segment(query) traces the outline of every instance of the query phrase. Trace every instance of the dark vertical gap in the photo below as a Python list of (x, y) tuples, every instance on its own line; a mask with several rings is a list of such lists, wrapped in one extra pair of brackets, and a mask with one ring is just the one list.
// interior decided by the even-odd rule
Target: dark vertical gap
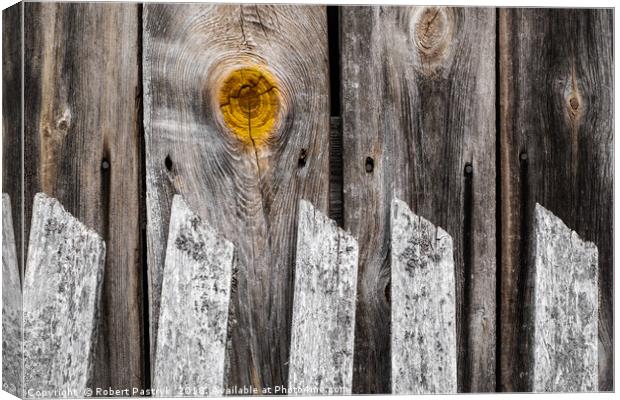
[(502, 313), (501, 291), (502, 279), (502, 216), (501, 167), (501, 116), (500, 105), (501, 79), (500, 56), (500, 9), (496, 7), (496, 13), (495, 72), (495, 100), (496, 148), (495, 158), (496, 166), (496, 185), (495, 189), (496, 207), (496, 212), (495, 216), (496, 224), (496, 300), (496, 311), (495, 334), (496, 341), (495, 354), (495, 391), (501, 391), (501, 357), (500, 357), (502, 345), (501, 341)]
[(329, 55), (330, 99), (330, 112), (329, 161), (330, 180), (329, 187), (329, 217), (335, 221), (340, 227), (344, 227), (343, 188), (343, 149), (342, 126), (340, 98), (340, 42), (339, 38), (340, 34), (340, 6), (327, 6), (328, 49)]
[(529, 391), (527, 383), (529, 375), (528, 344), (528, 307), (526, 302), (528, 301), (528, 292), (527, 288), (528, 282), (529, 263), (530, 217), (530, 198), (528, 176), (528, 156), (525, 150), (519, 154), (519, 189), (520, 211), (519, 234), (519, 267), (517, 285), (517, 304), (523, 306), (518, 308), (518, 313), (516, 322), (519, 335), (523, 340), (519, 343), (518, 355), (519, 359), (518, 361), (519, 371), (514, 371), (515, 375), (520, 376), (517, 385), (517, 391)]
[(462, 247), (463, 265), (463, 280), (462, 303), (462, 318), (460, 326), (462, 337), (461, 342), (465, 348), (459, 350), (462, 355), (462, 362), (461, 367), (463, 371), (462, 375), (463, 379), (459, 384), (460, 388), (459, 392), (467, 393), (471, 391), (471, 372), (469, 368), (470, 362), (470, 351), (469, 347), (470, 337), (469, 321), (467, 317), (470, 313), (471, 303), (471, 277), (473, 240), (472, 229), (473, 195), (473, 167), (471, 163), (467, 163), (464, 168), (463, 201), (463, 243)]
[(340, 20), (339, 16), (340, 6), (327, 6), (327, 19), (328, 37), (329, 59), (330, 89), (330, 116), (341, 116), (340, 107), (340, 42), (339, 38), (340, 34)]
[(140, 140), (140, 156), (141, 170), (139, 175), (141, 179), (140, 202), (140, 227), (141, 269), (140, 273), (141, 287), (142, 342), (143, 375), (143, 386), (146, 390), (151, 387), (150, 333), (149, 304), (147, 257), (147, 240), (146, 193), (147, 189), (146, 182), (146, 158), (145, 141), (143, 119), (144, 119), (142, 98), (143, 94), (143, 70), (142, 66), (143, 38), (143, 4), (137, 4), (138, 30), (137, 48), (138, 74), (138, 80), (136, 98), (137, 130)]

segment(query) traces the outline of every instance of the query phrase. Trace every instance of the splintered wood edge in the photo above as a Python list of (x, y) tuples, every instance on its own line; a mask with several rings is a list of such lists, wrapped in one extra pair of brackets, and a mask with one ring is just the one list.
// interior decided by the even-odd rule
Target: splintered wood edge
[[(598, 391), (598, 250), (594, 243), (583, 240), (558, 217), (536, 202), (534, 214), (534, 235), (533, 240), (534, 276), (533, 315), (529, 318), (533, 321), (531, 360), (532, 366), (530, 380), (532, 391), (549, 392), (563, 391), (567, 392)], [(555, 306), (553, 301), (574, 303), (574, 307), (565, 307), (560, 304)], [(551, 342), (556, 338), (560, 338), (559, 342)]]
[[(392, 333), (391, 337), (392, 359), (392, 394), (424, 394), (457, 393), (456, 314), (456, 302), (455, 269), (452, 238), (446, 231), (412, 212), (406, 203), (396, 198), (391, 203), (391, 250), (392, 282), (391, 288), (392, 314)], [(433, 236), (434, 242), (430, 242), (430, 254), (410, 254), (409, 257), (441, 257), (432, 261), (432, 266), (426, 266), (428, 272), (415, 274), (415, 270), (406, 271), (400, 267), (404, 265), (400, 259), (408, 249), (410, 239), (425, 234), (424, 230)], [(443, 310), (444, 303), (448, 307), (446, 319)], [(425, 285), (420, 286), (419, 278), (427, 281)], [(441, 245), (439, 249), (434, 248), (435, 243)], [(424, 318), (418, 321), (420, 314)], [(406, 261), (405, 268), (410, 264)]]

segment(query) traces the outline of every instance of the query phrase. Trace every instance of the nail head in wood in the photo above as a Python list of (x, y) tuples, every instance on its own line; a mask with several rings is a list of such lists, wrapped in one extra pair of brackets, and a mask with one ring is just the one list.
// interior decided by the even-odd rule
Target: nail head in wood
[(465, 166), (465, 175), (467, 176), (471, 176), (473, 173), (473, 168), (472, 164), (468, 163)]
[(373, 158), (369, 157), (367, 157), (365, 163), (365, 169), (367, 173), (372, 173), (374, 169), (374, 162)]

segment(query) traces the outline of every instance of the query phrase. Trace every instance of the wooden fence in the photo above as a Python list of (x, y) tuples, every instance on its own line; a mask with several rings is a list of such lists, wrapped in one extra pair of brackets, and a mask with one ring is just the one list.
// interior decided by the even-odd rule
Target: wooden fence
[[(6, 255), (4, 266), (6, 315), (3, 321), (6, 347), (6, 388), (15, 394), (21, 393), (21, 372), (26, 397), (80, 397), (92, 395), (92, 380), (106, 248), (101, 238), (70, 215), (57, 201), (43, 194), (36, 194), (23, 293), (23, 311), (18, 300), (22, 295), (16, 262), (8, 196), (4, 194), (4, 247)], [(237, 323), (236, 311), (229, 306), (239, 261), (234, 246), (194, 213), (178, 194), (173, 199), (167, 243), (152, 391), (155, 396), (208, 396), (241, 393), (226, 386), (226, 351), (234, 345), (229, 334)], [(453, 240), (445, 231), (413, 213), (404, 202), (393, 199), (390, 218), (391, 234), (391, 393), (400, 394), (456, 393), (457, 384), (455, 272)], [(251, 394), (352, 394), (359, 247), (357, 241), (304, 199), (299, 204), (288, 386), (253, 388)], [(530, 339), (531, 390), (545, 392), (598, 390), (598, 351), (596, 338), (598, 325), (598, 255), (596, 246), (582, 240), (551, 213), (537, 203), (534, 223), (533, 288)], [(23, 313), (23, 324), (14, 319)], [(23, 365), (20, 351), (23, 340)]]
[[(330, 298), (314, 295), (297, 304), (299, 257), (306, 242), (297, 231), (302, 222), (340, 241), (356, 241), (355, 274), (343, 263), (342, 278), (354, 279), (355, 311), (351, 336), (339, 338), (343, 347), (352, 338), (351, 364), (350, 391), (357, 394), (411, 391), (493, 391), (556, 390), (543, 370), (578, 383), (565, 390), (613, 390), (612, 150), (613, 140), (612, 10), (597, 10), (176, 4), (21, 3), (3, 12), (3, 94), (16, 102), (3, 102), (3, 191), (11, 194), (18, 259), (26, 287), (33, 232), (35, 193), (46, 192), (106, 243), (100, 300), (88, 386), (130, 391), (157, 386), (160, 335), (179, 321), (161, 318), (175, 276), (168, 276), (169, 229), (188, 223), (171, 219), (175, 194), (183, 195), (188, 209), (208, 225), (191, 227), (193, 234), (214, 231), (234, 246), (229, 305), (218, 301), (216, 310), (230, 309), (224, 363), (208, 372), (225, 371), (224, 387), (271, 387), (315, 380), (324, 373), (319, 366), (304, 368), (303, 348), (312, 345), (296, 331), (302, 323), (329, 331), (329, 322), (300, 319), (305, 306), (324, 307)], [(402, 290), (412, 284), (438, 285), (436, 269), (449, 268), (453, 262), (455, 294), (431, 299), (424, 309), (454, 306), (454, 333), (443, 336), (442, 374), (429, 375), (441, 381), (395, 383), (395, 363), (411, 362), (411, 355), (396, 348), (416, 344), (394, 324), (412, 317)], [(538, 328), (536, 314), (568, 321), (577, 317), (538, 307), (546, 277), (558, 272), (544, 267), (569, 261), (579, 279), (579, 290), (552, 301), (578, 304), (580, 330), (567, 332), (586, 347), (552, 347), (589, 355), (567, 372), (540, 355), (549, 349), (549, 341), (522, 340)], [(440, 249), (420, 256), (393, 244), (398, 235), (424, 242), (417, 230), (441, 227)], [(434, 265), (429, 275), (408, 277), (406, 254)], [(349, 236), (321, 218), (304, 220), (298, 212), (310, 207), (332, 218)], [(397, 198), (414, 213), (396, 224), (390, 216)], [(574, 254), (553, 243), (556, 235), (572, 238)], [(189, 265), (195, 269), (228, 256), (219, 252)], [(539, 328), (549, 337), (557, 337), (567, 325)], [(425, 334), (448, 328), (423, 325), (412, 328)], [(534, 204), (540, 203), (564, 222), (554, 222)], [(324, 254), (343, 262), (327, 241)], [(217, 279), (205, 276), (197, 280), (211, 286)], [(553, 249), (554, 259), (536, 252)], [(352, 305), (339, 304), (345, 314)]]

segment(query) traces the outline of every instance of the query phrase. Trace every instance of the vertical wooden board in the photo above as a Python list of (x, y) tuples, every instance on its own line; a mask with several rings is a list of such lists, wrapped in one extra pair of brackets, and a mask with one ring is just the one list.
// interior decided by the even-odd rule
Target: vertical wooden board
[(153, 387), (164, 396), (222, 396), (224, 392), (224, 370), (230, 293), (234, 247), (230, 242), (220, 237), (218, 233), (189, 209), (182, 197), (177, 195), (173, 199), (163, 281), (159, 322), (159, 329)]
[(533, 242), (533, 319), (532, 324), (533, 334), (531, 368), (531, 384), (533, 392), (574, 392), (597, 391), (598, 385), (598, 251), (593, 243), (584, 241), (557, 217), (537, 203), (534, 210)]
[(344, 226), (360, 241), (360, 257), (354, 381), (354, 393), (384, 393), (390, 391), (390, 296), (389, 217), (391, 200), (396, 196), (411, 205), (416, 214), (425, 216), (446, 230), (454, 240), (456, 278), (458, 373), (459, 391), (493, 391), (495, 387), (495, 81), (495, 10), (486, 8), (343, 7), (341, 19), (342, 49), (342, 104), (344, 163)]
[(95, 345), (96, 341), (105, 261), (105, 244), (98, 234), (86, 227), (65, 210), (58, 201), (40, 193), (35, 196), (23, 293), (24, 304), (23, 315), (24, 339), (24, 390), (29, 397), (81, 397), (92, 383)]
[(331, 220), (313, 207), (311, 203), (301, 200), (299, 207), (295, 277), (295, 289), (293, 306), (291, 349), (288, 385), (294, 390), (300, 390), (294, 394), (351, 394), (352, 384), (356, 294), (357, 286), (357, 263), (359, 251), (356, 240), (337, 226), (336, 222)]
[(500, 351), (500, 389), (506, 391), (525, 391), (530, 378), (528, 343), (524, 340), (529, 311), (524, 306), (530, 297), (530, 240), (535, 202), (543, 203), (585, 240), (594, 242), (599, 252), (599, 390), (613, 390), (613, 256), (612, 252), (613, 124), (613, 10), (562, 9), (501, 9), (499, 15), (500, 87), (501, 248)]
[(141, 269), (140, 217), (141, 163), (140, 158), (141, 122), (139, 116), (140, 102), (139, 55), (139, 6), (135, 4), (69, 3), (25, 3), (25, 78), (24, 97), (27, 114), (25, 121), (25, 204), (26, 236), (28, 231), (34, 192), (43, 192), (55, 197), (77, 218), (100, 234), (108, 245), (103, 291), (103, 313), (94, 385), (102, 388), (127, 389), (143, 386), (143, 373), (140, 277)]
[(8, 194), (14, 204), (9, 204), (13, 211), (14, 232), (17, 258), (20, 274), (22, 273), (22, 206), (23, 192), (22, 179), (23, 175), (22, 162), (22, 147), (23, 143), (22, 134), (22, 36), (22, 19), (23, 3), (18, 3), (2, 11), (2, 95), (3, 99), (2, 106), (2, 191)]
[[(181, 193), (191, 208), (236, 246), (239, 264), (231, 301), (233, 310), (230, 319), (231, 338), (227, 360), (229, 386), (272, 387), (286, 383), (292, 301), (292, 283), (297, 205), (301, 198), (307, 199), (323, 211), (327, 211), (329, 198), (329, 114), (326, 15), (324, 7), (187, 4), (180, 5), (148, 4), (144, 6), (143, 70), (144, 74), (144, 110), (147, 162), (148, 255), (149, 264), (151, 343), (156, 343), (156, 337), (166, 236), (173, 193)], [(231, 109), (238, 118), (231, 122)]]
[(392, 368), (391, 381), (393, 394), (426, 394), (457, 393), (455, 273), (452, 238), (442, 229), (421, 217), (414, 214), (405, 203), (395, 198), (391, 207), (391, 306), (391, 332)]
[(23, 313), (22, 300), (22, 294), (18, 259), (16, 249), (14, 230), (10, 198), (8, 194), (3, 193), (2, 198), (2, 382), (2, 389), (20, 398), (23, 396), (22, 344), (23, 340), (22, 331), (22, 317)]

